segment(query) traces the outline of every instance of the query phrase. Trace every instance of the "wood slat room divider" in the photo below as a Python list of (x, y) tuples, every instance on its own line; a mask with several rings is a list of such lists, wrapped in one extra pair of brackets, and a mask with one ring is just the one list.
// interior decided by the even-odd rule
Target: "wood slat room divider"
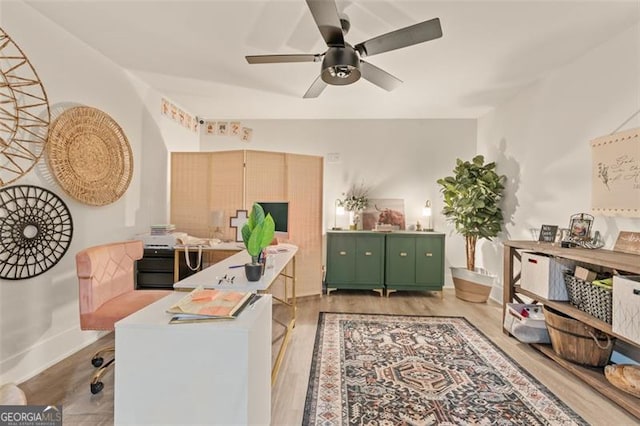
[(211, 216), (214, 211), (224, 211), (224, 225), (221, 230), (225, 239), (236, 240), (235, 228), (230, 228), (230, 218), (236, 215), (236, 210), (249, 210), (254, 201), (289, 201), (289, 212), (288, 241), (300, 247), (297, 257), (297, 296), (321, 294), (322, 266), (322, 217), (323, 157), (284, 153), (240, 150), (216, 152), (172, 152), (171, 157), (171, 189), (170, 222), (176, 225), (176, 230), (202, 237), (212, 237)]

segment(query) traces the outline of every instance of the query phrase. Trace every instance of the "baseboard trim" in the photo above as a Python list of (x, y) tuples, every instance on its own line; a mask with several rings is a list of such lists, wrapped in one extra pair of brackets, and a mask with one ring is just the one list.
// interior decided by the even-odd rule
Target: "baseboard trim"
[(10, 382), (21, 383), (31, 378), (40, 373), (81, 349), (96, 341), (105, 334), (105, 332), (89, 331), (83, 331), (78, 328), (74, 327), (55, 335), (39, 341), (22, 351), (0, 362), (0, 383), (6, 383)]

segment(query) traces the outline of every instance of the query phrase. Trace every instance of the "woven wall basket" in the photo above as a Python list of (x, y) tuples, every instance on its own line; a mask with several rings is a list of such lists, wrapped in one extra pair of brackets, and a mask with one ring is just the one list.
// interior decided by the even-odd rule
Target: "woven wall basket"
[(47, 162), (55, 178), (63, 190), (72, 197), (86, 204), (100, 206), (112, 203), (120, 198), (128, 188), (133, 170), (133, 161), (131, 149), (123, 130), (109, 115), (95, 108), (82, 106), (71, 108), (60, 115), (50, 127), (46, 153)]

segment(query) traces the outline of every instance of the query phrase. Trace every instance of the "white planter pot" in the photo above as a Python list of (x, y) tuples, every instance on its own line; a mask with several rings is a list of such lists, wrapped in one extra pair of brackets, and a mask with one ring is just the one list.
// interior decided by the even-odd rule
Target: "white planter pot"
[(495, 276), (489, 274), (481, 268), (476, 268), (474, 272), (462, 267), (450, 267), (457, 297), (463, 300), (476, 303), (483, 303), (487, 301), (495, 281)]

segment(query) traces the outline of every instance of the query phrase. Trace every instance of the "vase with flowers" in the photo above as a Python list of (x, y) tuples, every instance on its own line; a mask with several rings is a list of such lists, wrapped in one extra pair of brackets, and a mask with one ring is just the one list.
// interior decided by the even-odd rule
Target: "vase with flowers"
[(351, 220), (350, 229), (354, 230), (361, 226), (362, 211), (368, 207), (369, 202), (368, 195), (368, 189), (362, 183), (358, 186), (353, 185), (347, 192), (342, 194), (344, 198), (339, 201), (339, 206), (343, 207), (346, 211), (350, 212), (352, 218)]

